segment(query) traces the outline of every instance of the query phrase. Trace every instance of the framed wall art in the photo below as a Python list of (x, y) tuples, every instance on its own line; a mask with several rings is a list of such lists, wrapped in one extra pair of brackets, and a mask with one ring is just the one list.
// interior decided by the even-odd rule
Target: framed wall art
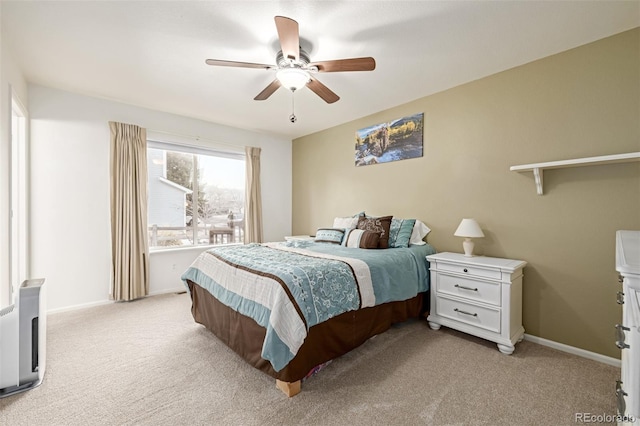
[(423, 136), (424, 112), (394, 120), (387, 123), (383, 123), (367, 127), (356, 131), (355, 144), (355, 166), (361, 166), (415, 158), (423, 156)]

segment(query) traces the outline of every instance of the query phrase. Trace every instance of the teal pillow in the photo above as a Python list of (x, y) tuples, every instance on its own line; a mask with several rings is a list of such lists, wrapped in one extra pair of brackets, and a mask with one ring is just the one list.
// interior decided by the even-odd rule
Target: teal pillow
[(329, 228), (319, 228), (316, 233), (315, 242), (319, 242), (335, 244), (341, 244), (345, 233), (345, 229)]
[(402, 219), (392, 218), (389, 234), (389, 248), (404, 248), (408, 247), (414, 225), (415, 225), (416, 219)]

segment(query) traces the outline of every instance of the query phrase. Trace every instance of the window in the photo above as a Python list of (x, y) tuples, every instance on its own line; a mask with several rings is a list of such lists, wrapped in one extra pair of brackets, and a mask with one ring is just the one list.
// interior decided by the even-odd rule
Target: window
[(148, 141), (148, 209), (149, 243), (150, 248), (157, 248), (200, 245), (242, 243), (244, 238), (245, 155), (240, 153), (216, 151), (199, 148)]

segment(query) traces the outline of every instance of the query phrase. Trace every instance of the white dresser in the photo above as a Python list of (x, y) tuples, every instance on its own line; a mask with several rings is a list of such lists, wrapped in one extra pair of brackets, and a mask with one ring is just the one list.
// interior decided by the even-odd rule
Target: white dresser
[(640, 420), (640, 231), (623, 231), (616, 232), (616, 269), (620, 276), (619, 280), (622, 284), (622, 291), (618, 293), (617, 302), (622, 305), (622, 324), (616, 324), (616, 344), (621, 350), (621, 378), (616, 385), (616, 393), (618, 408), (618, 413), (622, 418), (621, 424), (633, 424), (633, 419)]
[(509, 354), (513, 353), (516, 343), (522, 340), (524, 333), (522, 322), (522, 287), (523, 269), (526, 265), (526, 261), (481, 256), (467, 257), (458, 253), (443, 252), (425, 257), (430, 263), (431, 302), (430, 313), (427, 319), (431, 328), (437, 331), (442, 325), (495, 342), (502, 353)]

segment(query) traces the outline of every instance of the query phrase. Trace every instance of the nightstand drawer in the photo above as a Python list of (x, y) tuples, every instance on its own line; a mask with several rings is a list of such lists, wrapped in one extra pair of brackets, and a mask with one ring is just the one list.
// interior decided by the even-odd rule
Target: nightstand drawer
[(500, 334), (500, 310), (471, 304), (456, 300), (449, 299), (444, 297), (437, 297), (436, 303), (437, 307), (437, 311), (439, 316), (451, 319), (495, 332)]
[(476, 277), (481, 278), (498, 279), (502, 279), (502, 272), (498, 269), (481, 268), (481, 267), (463, 265), (447, 263), (441, 263), (439, 262), (437, 266), (439, 271), (444, 271), (457, 273)]
[(501, 282), (481, 281), (470, 278), (441, 273), (437, 275), (436, 291), (453, 295), (498, 306), (501, 306)]

